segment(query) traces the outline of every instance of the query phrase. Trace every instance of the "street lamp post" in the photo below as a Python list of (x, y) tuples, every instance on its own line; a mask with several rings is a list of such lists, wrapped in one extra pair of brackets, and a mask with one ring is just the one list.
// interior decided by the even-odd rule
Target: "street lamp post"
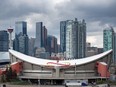
[(38, 77), (38, 87), (41, 87), (40, 81)]

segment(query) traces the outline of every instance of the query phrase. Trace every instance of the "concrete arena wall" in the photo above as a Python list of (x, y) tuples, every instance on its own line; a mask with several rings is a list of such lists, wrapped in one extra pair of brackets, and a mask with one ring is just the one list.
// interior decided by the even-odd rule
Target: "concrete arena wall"
[(48, 67), (40, 66), (33, 64), (23, 61), (16, 57), (11, 54), (10, 53), (11, 63), (16, 62), (24, 62), (22, 63), (23, 65), (23, 69), (19, 76), (22, 78), (28, 78), (32, 79), (30, 78), (37, 79), (89, 79), (95, 77), (93, 78), (98, 77), (100, 77), (97, 72), (97, 70), (95, 66), (96, 66), (96, 62), (106, 62), (108, 64), (108, 68), (109, 67), (111, 63), (111, 59), (112, 53), (111, 53), (107, 55), (99, 59), (99, 60), (88, 63), (78, 66), (72, 66), (64, 68), (60, 68), (58, 72), (60, 73), (58, 74), (57, 72), (55, 68), (56, 67), (50, 67), (52, 68)]

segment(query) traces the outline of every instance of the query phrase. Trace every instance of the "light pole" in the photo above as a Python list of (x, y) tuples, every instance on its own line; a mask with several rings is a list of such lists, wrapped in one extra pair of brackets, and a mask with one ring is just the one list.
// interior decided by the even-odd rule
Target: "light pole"
[(42, 87), (40, 85), (40, 81), (38, 77), (38, 87)]

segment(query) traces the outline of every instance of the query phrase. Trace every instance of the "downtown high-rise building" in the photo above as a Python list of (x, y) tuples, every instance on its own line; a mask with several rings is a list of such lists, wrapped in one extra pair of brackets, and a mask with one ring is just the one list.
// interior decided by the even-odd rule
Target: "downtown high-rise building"
[(60, 24), (60, 52), (64, 53), (66, 50), (66, 21), (61, 21)]
[(45, 26), (43, 26), (42, 29), (42, 48), (43, 46), (46, 50), (47, 44), (47, 30)]
[(0, 52), (7, 52), (9, 48), (9, 36), (7, 31), (5, 30), (1, 30), (0, 33)]
[(15, 38), (13, 44), (13, 49), (20, 52), (28, 55), (28, 41), (27, 28), (27, 22), (21, 21), (19, 21), (15, 23)]
[(36, 25), (36, 32), (35, 45), (36, 48), (41, 48), (42, 41), (41, 37), (42, 39), (42, 29), (43, 23), (41, 22), (37, 22)]
[(114, 31), (112, 27), (107, 27), (109, 28), (104, 29), (103, 34), (103, 48), (104, 52), (109, 50), (112, 49), (113, 49), (114, 45), (113, 47), (114, 43)]
[(51, 56), (51, 52), (52, 53), (57, 53), (58, 51), (57, 38), (54, 36), (48, 35), (47, 40), (47, 52), (49, 52)]
[(113, 58), (115, 65), (116, 63), (116, 33), (114, 33), (114, 39), (113, 52)]
[(103, 34), (103, 50), (104, 52), (109, 50), (112, 49), (113, 50), (113, 54), (112, 59), (113, 59), (113, 63), (116, 63), (116, 45), (115, 47), (116, 41), (116, 33), (114, 31), (113, 27), (109, 26), (111, 27), (106, 27), (108, 28), (104, 29)]
[[(77, 21), (76, 17), (75, 20), (67, 20), (66, 23), (66, 32), (63, 33), (66, 34), (65, 40), (66, 38), (66, 45), (65, 43), (66, 49), (66, 58), (69, 59), (73, 58), (78, 59), (76, 58), (81, 58), (85, 57), (86, 47), (86, 25), (85, 20), (81, 21), (83, 22)], [(61, 37), (60, 39), (62, 39)]]
[(29, 54), (30, 56), (34, 56), (34, 48), (35, 42), (35, 38), (29, 38), (29, 43), (28, 41), (29, 45), (28, 43), (29, 49)]
[(37, 48), (45, 48), (46, 50), (47, 42), (47, 30), (45, 26), (44, 27), (42, 22), (37, 22), (36, 25), (36, 32), (35, 45), (34, 47)]

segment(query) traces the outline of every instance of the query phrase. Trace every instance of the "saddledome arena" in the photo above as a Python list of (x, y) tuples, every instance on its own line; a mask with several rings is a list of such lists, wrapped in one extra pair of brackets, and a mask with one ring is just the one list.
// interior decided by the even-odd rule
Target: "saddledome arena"
[(90, 82), (94, 80), (102, 79), (106, 79), (110, 77), (109, 67), (111, 63), (112, 55), (112, 50), (107, 51), (103, 53), (93, 56), (79, 59), (67, 60), (51, 60), (39, 58), (32, 57), (13, 50), (9, 50), (9, 53), (11, 62), (11, 66), (14, 71), (15, 69), (17, 73), (19, 78), (23, 80), (28, 80), (32, 82), (39, 82), (41, 84), (65, 84), (63, 83), (71, 81), (75, 81), (88, 80), (86, 81)]

